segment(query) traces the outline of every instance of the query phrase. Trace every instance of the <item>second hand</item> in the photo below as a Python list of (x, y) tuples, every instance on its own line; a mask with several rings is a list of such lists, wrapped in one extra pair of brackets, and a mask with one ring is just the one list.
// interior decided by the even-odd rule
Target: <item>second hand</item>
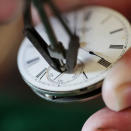
[(84, 51), (89, 53), (90, 54), (98, 57), (102, 59), (104, 59), (104, 58), (98, 55), (92, 51), (82, 48), (79, 49), (85, 50)]

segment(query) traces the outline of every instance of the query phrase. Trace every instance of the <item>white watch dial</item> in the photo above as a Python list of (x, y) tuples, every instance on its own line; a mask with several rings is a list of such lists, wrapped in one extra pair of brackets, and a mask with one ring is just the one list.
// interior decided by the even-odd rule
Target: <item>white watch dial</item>
[[(111, 9), (106, 8), (102, 7), (92, 6), (83, 9), (66, 14), (66, 20), (72, 31), (76, 31), (77, 34), (80, 38), (80, 47), (78, 55), (78, 63), (74, 72), (74, 73), (70, 74), (64, 73), (60, 73), (51, 68), (39, 53), (33, 46), (29, 40), (25, 38), (20, 48), (18, 55), (18, 65), (20, 72), (27, 83), (33, 86), (47, 91), (62, 92), (66, 92), (78, 90), (85, 88), (85, 87), (90, 88), (94, 84), (98, 83), (104, 79), (108, 71), (112, 66), (125, 52), (131, 45), (130, 37), (131, 35), (131, 31), (130, 26), (127, 20), (123, 16)], [(59, 22), (55, 18), (51, 18), (51, 21), (58, 39), (60, 41), (64, 44), (65, 48), (68, 48), (69, 39), (68, 36)], [(42, 25), (35, 27), (47, 43), (50, 43), (47, 36), (45, 30)]]

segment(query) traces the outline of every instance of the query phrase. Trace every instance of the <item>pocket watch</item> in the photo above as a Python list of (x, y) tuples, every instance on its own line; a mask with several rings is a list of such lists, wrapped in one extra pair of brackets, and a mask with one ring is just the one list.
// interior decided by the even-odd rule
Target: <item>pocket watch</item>
[[(70, 38), (68, 34), (60, 22), (56, 17), (52, 17), (49, 19), (57, 39), (61, 42), (63, 47), (66, 51), (67, 55), (70, 59), (69, 64), (73, 64), (74, 58), (73, 57), (76, 49), (77, 58), (75, 66), (74, 66), (72, 71), (65, 70), (61, 71), (56, 69), (49, 62), (42, 54), (41, 47), (37, 47), (37, 41), (33, 40), (35, 44), (32, 43), (31, 37), (25, 38), (22, 43), (19, 49), (17, 58), (18, 68), (23, 79), (36, 94), (45, 99), (50, 101), (57, 102), (65, 102), (86, 101), (94, 98), (100, 95), (101, 91), (102, 83), (108, 72), (112, 67), (129, 48), (131, 45), (131, 28), (129, 23), (127, 19), (115, 10), (108, 8), (100, 6), (89, 6), (67, 13), (63, 14), (61, 17), (65, 23), (69, 28), (71, 32), (74, 32), (75, 36), (79, 36), (79, 43), (78, 52), (75, 47), (70, 45)], [(50, 47), (50, 39), (48, 35), (48, 31), (45, 26), (41, 24), (35, 27), (35, 31), (40, 34), (38, 40), (43, 39)], [(61, 57), (62, 61), (58, 60), (61, 62), (61, 65), (66, 63), (66, 57)], [(48, 55), (51, 52), (48, 48)], [(59, 64), (56, 68), (60, 68)], [(68, 48), (71, 48), (69, 53)], [(58, 55), (56, 53), (56, 56), (60, 58)], [(77, 43), (74, 38), (73, 40)], [(44, 47), (44, 43), (42, 43)], [(55, 53), (51, 56), (55, 55)]]

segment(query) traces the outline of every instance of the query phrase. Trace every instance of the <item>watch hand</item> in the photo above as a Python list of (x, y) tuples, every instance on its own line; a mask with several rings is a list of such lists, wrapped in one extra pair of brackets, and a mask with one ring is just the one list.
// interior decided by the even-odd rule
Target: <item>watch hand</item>
[(103, 58), (92, 51), (89, 51), (89, 54), (96, 56), (102, 59), (105, 59)]
[(104, 58), (98, 55), (92, 51), (87, 51), (87, 49), (81, 48), (82, 49), (90, 54), (98, 57), (101, 58), (97, 63), (98, 63), (103, 66), (107, 68), (112, 64)]
[(83, 75), (84, 75), (87, 80), (88, 78), (85, 72), (83, 70)]
[(86, 52), (87, 52), (91, 55), (97, 56), (98, 57), (102, 59), (106, 59), (98, 55), (94, 52), (90, 50), (88, 50), (84, 48), (79, 48), (81, 49)]

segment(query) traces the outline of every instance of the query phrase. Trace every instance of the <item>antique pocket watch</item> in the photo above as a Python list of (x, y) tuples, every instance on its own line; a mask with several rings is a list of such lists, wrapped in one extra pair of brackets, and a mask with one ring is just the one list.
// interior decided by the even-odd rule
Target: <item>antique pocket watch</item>
[[(76, 10), (69, 13), (62, 15), (64, 21), (72, 32), (75, 32), (75, 35), (79, 37), (79, 46), (77, 56), (77, 61), (75, 66), (72, 72), (69, 72), (65, 70), (59, 71), (50, 66), (46, 59), (41, 54), (39, 50), (32, 44), (31, 39), (25, 38), (22, 43), (19, 49), (17, 63), (18, 61), (18, 67), (21, 75), (24, 80), (31, 88), (36, 94), (45, 99), (50, 101), (59, 102), (85, 101), (93, 98), (99, 95), (101, 91), (102, 82), (106, 76), (108, 71), (112, 68), (113, 64), (117, 62), (120, 57), (126, 52), (131, 45), (131, 39), (130, 41), (131, 33), (131, 28), (129, 23), (127, 19), (119, 13), (111, 9), (105, 7), (97, 6), (88, 6), (78, 10)], [(64, 49), (73, 48), (69, 45), (70, 41), (70, 38), (65, 31), (63, 27), (56, 17), (52, 17), (50, 20), (54, 30), (56, 37), (63, 45)], [(41, 24), (35, 28), (40, 35), (45, 41), (48, 45), (50, 42), (49, 38), (47, 34), (47, 31), (44, 26)], [(69, 53), (68, 57), (71, 57), (73, 62), (74, 49), (70, 49), (71, 52)], [(66, 63), (65, 58), (60, 58), (63, 60), (63, 64)]]

